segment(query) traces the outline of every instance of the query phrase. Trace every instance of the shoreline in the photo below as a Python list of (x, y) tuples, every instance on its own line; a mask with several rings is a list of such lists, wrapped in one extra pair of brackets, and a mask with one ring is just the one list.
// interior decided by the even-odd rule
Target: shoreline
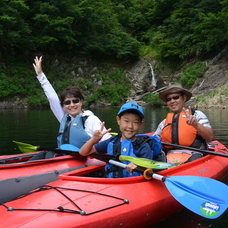
[[(196, 97), (192, 97), (189, 101), (186, 102), (186, 107), (190, 106), (194, 108), (215, 109), (228, 109), (228, 97), (222, 102), (218, 100), (219, 99), (214, 97), (212, 98), (206, 98), (204, 102), (200, 101), (197, 101)], [(14, 98), (16, 99), (11, 99), (3, 101), (0, 101), (0, 110), (15, 109), (25, 109), (23, 110), (29, 109), (33, 110), (34, 109), (45, 109), (49, 108), (49, 104), (42, 106), (33, 106), (28, 104), (26, 99)], [(153, 103), (151, 102), (146, 102), (142, 100), (134, 100), (129, 99), (125, 102), (128, 102), (133, 101), (144, 107), (148, 107), (159, 108), (166, 107), (165, 102), (163, 106), (161, 103), (158, 107), (158, 105), (153, 105)], [(103, 107), (101, 108), (108, 107), (112, 107), (111, 104), (107, 103), (102, 105), (96, 104), (98, 105), (85, 106), (88, 108)], [(121, 105), (123, 104), (119, 104), (119, 108)]]
[[(25, 101), (17, 99), (16, 101), (4, 101), (0, 102), (0, 110), (9, 110), (22, 109), (26, 110), (31, 109), (29, 110), (42, 109), (49, 109), (49, 107), (45, 107), (39, 106), (36, 108), (30, 106)], [(190, 106), (194, 108), (215, 109), (228, 109), (228, 105), (226, 104), (223, 105), (223, 104), (216, 105), (212, 104), (211, 105), (199, 103), (193, 102), (195, 103), (190, 103), (186, 104), (186, 106)], [(163, 108), (167, 106), (163, 106), (157, 107), (159, 106), (154, 106), (148, 103), (137, 101), (137, 103), (138, 103), (144, 107), (148, 107), (150, 106), (154, 108)], [(102, 105), (104, 106), (96, 106), (99, 107), (111, 107), (110, 105), (106, 106)], [(118, 105), (121, 106), (121, 105), (122, 104)]]

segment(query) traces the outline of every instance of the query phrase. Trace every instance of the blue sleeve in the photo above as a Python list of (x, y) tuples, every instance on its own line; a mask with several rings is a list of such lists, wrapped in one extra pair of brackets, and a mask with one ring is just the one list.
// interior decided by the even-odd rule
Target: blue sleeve
[(105, 153), (106, 152), (107, 154), (107, 148), (109, 143), (113, 138), (114, 137), (110, 137), (110, 138), (98, 143), (94, 145), (95, 148), (98, 153)]
[(134, 150), (134, 154), (138, 157), (150, 159), (153, 159), (153, 153), (148, 143), (146, 143), (142, 145), (138, 150)]

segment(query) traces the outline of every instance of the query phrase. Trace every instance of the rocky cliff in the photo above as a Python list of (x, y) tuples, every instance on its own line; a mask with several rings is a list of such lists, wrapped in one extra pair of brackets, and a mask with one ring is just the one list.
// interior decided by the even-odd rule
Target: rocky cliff
[[(191, 89), (194, 96), (190, 103), (192, 105), (200, 107), (208, 107), (206, 108), (215, 107), (224, 108), (228, 107), (228, 59), (227, 50), (225, 49), (221, 53), (213, 58), (206, 61), (208, 69), (202, 78), (197, 79)], [(184, 67), (174, 71), (165, 65), (161, 66), (157, 66), (157, 62), (154, 60), (146, 57), (125, 67), (125, 74), (130, 78), (131, 84), (131, 89), (130, 96), (125, 100), (134, 100), (143, 104), (142, 100), (144, 96), (151, 92), (156, 93), (169, 83), (175, 81), (181, 73)], [(80, 63), (80, 67), (71, 72), (73, 78), (84, 79), (89, 80), (90, 77), (92, 81), (97, 87), (102, 86), (102, 82), (94, 79), (95, 75), (90, 73), (95, 71), (90, 69), (96, 69), (96, 63), (87, 59), (76, 59), (71, 62), (71, 66), (66, 67), (67, 63), (58, 64), (53, 67), (55, 69), (61, 70), (64, 64), (64, 70)], [(0, 108), (27, 108), (26, 99), (22, 100), (18, 99), (15, 100), (0, 102)], [(106, 71), (110, 68), (106, 69)]]
[[(205, 61), (205, 64), (207, 64), (208, 69), (202, 78), (196, 80), (193, 86), (190, 90), (194, 96), (191, 101), (190, 104), (198, 107), (202, 107), (211, 108), (209, 107), (228, 108), (228, 58), (227, 51), (226, 49), (218, 55), (212, 59)], [(155, 92), (161, 89), (170, 82), (175, 81), (178, 77), (181, 71), (181, 69), (173, 73), (170, 69), (163, 67), (163, 69), (158, 72), (156, 70), (156, 61), (151, 60), (147, 59), (142, 59), (133, 65), (130, 70), (125, 73), (131, 78), (132, 84), (131, 96), (127, 99), (132, 100), (140, 101), (142, 98), (144, 96), (150, 92)], [(157, 83), (155, 87), (153, 84), (153, 74), (155, 75), (155, 79)]]

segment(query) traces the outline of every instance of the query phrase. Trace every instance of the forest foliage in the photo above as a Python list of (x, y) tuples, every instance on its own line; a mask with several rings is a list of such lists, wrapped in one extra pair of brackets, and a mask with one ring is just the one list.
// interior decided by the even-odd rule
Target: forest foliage
[[(153, 53), (153, 57), (159, 61), (175, 66), (188, 59), (197, 58), (202, 60), (221, 51), (228, 43), (228, 0), (219, 1), (214, 0), (116, 0), (8, 0), (1, 0), (0, 7), (0, 101), (12, 97), (19, 97), (23, 98), (35, 92), (36, 96), (31, 97), (30, 102), (36, 105), (42, 101), (35, 97), (42, 95), (35, 80), (31, 75), (34, 75), (33, 69), (29, 69), (34, 55), (46, 55), (50, 62), (56, 58), (64, 59), (77, 55), (88, 56), (92, 58), (109, 58), (127, 61), (139, 58), (143, 55)], [(129, 81), (119, 85), (119, 90), (113, 92), (115, 97), (121, 91), (125, 91), (124, 97), (129, 91)], [(58, 76), (60, 89), (66, 84), (63, 80), (70, 81), (70, 75)], [(108, 91), (105, 87), (99, 92), (102, 94)], [(117, 98), (113, 103), (117, 103), (121, 100)], [(95, 97), (90, 99), (92, 103), (96, 98)], [(106, 86), (113, 85), (114, 81)]]

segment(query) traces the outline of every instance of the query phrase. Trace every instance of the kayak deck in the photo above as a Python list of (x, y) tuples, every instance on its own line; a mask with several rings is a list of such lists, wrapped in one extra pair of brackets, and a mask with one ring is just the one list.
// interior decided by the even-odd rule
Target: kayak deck
[[(0, 161), (5, 161), (5, 163), (0, 165), (0, 204), (11, 200), (20, 195), (28, 192), (38, 187), (53, 181), (58, 180), (60, 174), (83, 168), (98, 163), (103, 163), (101, 161), (80, 156), (75, 157), (70, 155), (63, 156), (59, 156), (54, 158), (46, 159), (35, 160), (29, 161), (32, 156), (38, 152), (23, 155), (19, 154), (18, 156), (4, 156), (4, 158), (1, 157)], [(17, 162), (21, 160), (23, 162)]]
[[(171, 195), (163, 183), (153, 179), (149, 181), (145, 180), (142, 176), (126, 178), (120, 178), (112, 179), (91, 177), (91, 173), (103, 171), (104, 164), (100, 163), (95, 165), (66, 173), (59, 176), (60, 180), (50, 183), (35, 190), (13, 201), (3, 204), (0, 208), (0, 227), (21, 227), (25, 228), (32, 227), (46, 227), (53, 228), (57, 226), (61, 228), (78, 227), (82, 228), (95, 227), (150, 227), (161, 220), (166, 218), (179, 211), (184, 208)], [(212, 178), (221, 181), (227, 172), (228, 166), (226, 158), (213, 155), (207, 155), (199, 159), (173, 168), (157, 172), (165, 177), (176, 176), (196, 176)], [(226, 154), (228, 153), (227, 148), (218, 142), (213, 142), (216, 143), (215, 151)]]

